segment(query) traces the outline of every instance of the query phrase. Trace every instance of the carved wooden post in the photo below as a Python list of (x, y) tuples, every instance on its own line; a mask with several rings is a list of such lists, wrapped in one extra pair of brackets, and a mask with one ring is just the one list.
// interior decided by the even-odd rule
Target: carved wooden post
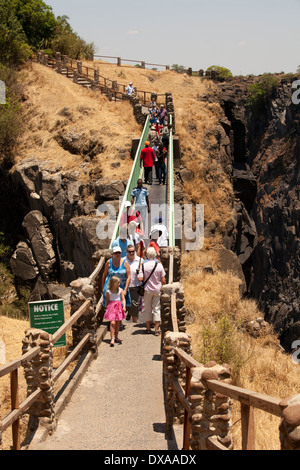
[(170, 435), (173, 423), (177, 420), (183, 423), (184, 417), (184, 409), (177, 398), (172, 385), (176, 378), (181, 384), (183, 388), (185, 387), (186, 373), (186, 369), (175, 353), (175, 349), (179, 347), (188, 354), (191, 355), (191, 337), (185, 333), (179, 333), (169, 332), (164, 336), (163, 343), (163, 362), (166, 396), (166, 404), (167, 434)]
[(55, 426), (54, 395), (53, 372), (53, 346), (51, 342), (51, 335), (43, 331), (35, 329), (28, 329), (25, 333), (25, 337), (23, 340), (23, 345), (22, 349), (24, 354), (37, 346), (40, 347), (40, 353), (23, 367), (27, 384), (27, 397), (38, 389), (41, 389), (41, 397), (29, 408), (29, 414), (47, 427), (49, 431), (53, 430)]
[(233, 442), (231, 432), (231, 409), (232, 401), (227, 397), (210, 390), (207, 383), (208, 380), (220, 380), (226, 383), (231, 383), (231, 373), (227, 366), (219, 366), (214, 361), (202, 366), (192, 369), (191, 390), (190, 398), (191, 406), (191, 450), (207, 450), (207, 439), (210, 437), (215, 437), (219, 443), (231, 450), (233, 447)]
[(92, 301), (88, 311), (72, 326), (73, 338), (73, 346), (76, 346), (83, 338), (87, 333), (91, 334), (90, 340), (87, 347), (93, 351), (96, 355), (97, 350), (96, 341), (97, 317), (94, 306), (95, 306), (95, 292), (94, 287), (89, 278), (80, 278), (70, 283), (71, 291), (71, 297), (70, 301), (71, 309), (71, 315), (73, 314), (88, 300)]
[(300, 450), (300, 394), (281, 401), (280, 405), (283, 409), (282, 413), (282, 417), (279, 429), (280, 432), (281, 450)]
[(98, 70), (94, 70), (94, 81), (97, 86), (99, 83), (99, 72)]

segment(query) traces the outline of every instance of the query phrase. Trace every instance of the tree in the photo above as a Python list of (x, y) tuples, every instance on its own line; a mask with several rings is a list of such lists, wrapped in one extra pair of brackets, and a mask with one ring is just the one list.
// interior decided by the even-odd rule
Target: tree
[(263, 74), (258, 83), (251, 84), (248, 89), (250, 94), (246, 102), (246, 106), (252, 113), (257, 114), (265, 112), (268, 103), (270, 99), (274, 94), (278, 86), (278, 78), (271, 74), (265, 73), (267, 74)]
[(171, 69), (177, 71), (175, 72), (181, 73), (185, 71), (185, 67), (183, 65), (173, 64), (171, 67)]
[(79, 59), (82, 57), (88, 59), (92, 59), (94, 55), (95, 48), (93, 43), (88, 44), (74, 32), (68, 21), (70, 19), (65, 15), (61, 16), (58, 16), (57, 19), (55, 35), (49, 46), (52, 50), (68, 56), (74, 59)]
[(213, 71), (218, 72), (218, 75), (221, 80), (225, 80), (232, 77), (232, 73), (231, 72), (228, 68), (220, 66), (214, 65), (211, 66), (207, 68), (208, 71)]
[(41, 0), (12, 0), (13, 9), (18, 20), (22, 27), (27, 39), (28, 44), (37, 49), (47, 46), (50, 40), (54, 37), (57, 23), (56, 19), (51, 7), (47, 5)]
[(19, 64), (28, 59), (31, 53), (30, 47), (27, 45), (26, 36), (21, 25), (16, 16), (13, 8), (13, 4), (12, 0), (0, 0), (0, 61), (3, 65), (14, 66)]

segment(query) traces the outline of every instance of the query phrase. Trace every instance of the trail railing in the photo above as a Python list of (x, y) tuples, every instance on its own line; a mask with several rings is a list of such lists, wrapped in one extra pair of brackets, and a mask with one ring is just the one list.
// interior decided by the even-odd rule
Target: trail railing
[[(54, 385), (74, 360), (78, 358), (83, 349), (88, 346), (90, 353), (95, 353), (95, 330), (94, 326), (90, 330), (85, 321), (85, 317), (91, 317), (93, 325), (95, 324), (95, 319), (100, 312), (102, 301), (102, 296), (95, 307), (93, 304), (94, 298), (92, 294), (93, 299), (87, 300), (81, 305), (55, 334), (51, 335), (41, 330), (28, 329), (23, 342), (23, 356), (5, 365), (0, 368), (0, 378), (10, 375), (11, 412), (0, 422), (0, 448), (2, 443), (2, 435), (11, 425), (12, 429), (13, 450), (21, 450), (21, 434), (20, 417), (26, 413), (38, 418), (48, 419), (50, 427), (55, 420)], [(148, 137), (149, 129), (149, 116), (147, 116), (136, 153), (131, 172), (120, 208), (117, 220), (111, 239), (111, 244), (118, 237), (121, 216), (124, 210), (125, 202), (131, 198), (131, 192), (137, 181), (142, 175), (143, 169), (140, 164), (140, 154)], [(53, 346), (71, 327), (73, 331), (73, 349), (69, 352), (67, 356), (57, 368), (53, 370)], [(27, 397), (21, 404), (19, 397), (19, 368), (23, 366), (27, 380)], [(102, 256), (95, 269), (88, 278), (89, 286), (93, 285), (104, 266), (105, 258)], [(72, 60), (70, 66), (67, 66), (67, 74), (71, 74), (74, 69)], [(50, 65), (54, 66), (54, 62), (50, 61)], [(74, 334), (76, 328), (76, 342)]]
[[(30, 393), (24, 401), (20, 404), (18, 383), (19, 385), (18, 372), (20, 367), (24, 367), (26, 375), (26, 367), (34, 360), (39, 361), (41, 353), (46, 353), (39, 345), (26, 352), (19, 358), (0, 368), (0, 378), (10, 375), (11, 412), (0, 422), (0, 446), (1, 444), (1, 436), (10, 426), (12, 427), (13, 449), (20, 450), (21, 446), (20, 429), (20, 417), (31, 409), (40, 399), (43, 392), (41, 388), (37, 385), (36, 389)], [(141, 176), (143, 170), (140, 165), (140, 153), (147, 139), (149, 130), (149, 116), (146, 121), (135, 156), (131, 172), (123, 199), (121, 204), (119, 213), (112, 237), (111, 242), (118, 236), (120, 221), (121, 216), (123, 212), (125, 203), (131, 196), (132, 188), (136, 185), (137, 181)], [(92, 307), (91, 300), (87, 300), (60, 328), (55, 334), (51, 335), (38, 336), (32, 343), (46, 342), (47, 347), (51, 351), (49, 357), (53, 356), (53, 345), (83, 317), (87, 314)], [(46, 377), (55, 384), (59, 378), (72, 362), (78, 358), (84, 347), (88, 344), (91, 339), (92, 333), (86, 333), (80, 341), (57, 368), (53, 372), (50, 365), (42, 364), (52, 375)], [(93, 272), (89, 278), (91, 285), (96, 280), (104, 265), (106, 258), (102, 257)], [(46, 409), (44, 414), (49, 416), (54, 413), (53, 409), (53, 403), (47, 402)], [(95, 308), (95, 315), (98, 315), (102, 302), (102, 297)], [(43, 411), (39, 413), (43, 416)]]
[[(40, 398), (43, 393), (43, 388), (36, 386), (34, 389), (21, 404), (19, 397), (19, 379), (18, 372), (20, 367), (24, 367), (26, 371), (26, 366), (34, 360), (41, 363), (44, 369), (42, 374), (46, 374), (46, 379), (55, 383), (72, 362), (77, 358), (84, 347), (90, 340), (90, 333), (87, 333), (82, 340), (64, 360), (52, 375), (52, 369), (49, 365), (53, 356), (53, 345), (84, 315), (88, 312), (91, 302), (87, 300), (78, 310), (73, 316), (60, 327), (52, 337), (46, 333), (37, 336), (28, 347), (30, 341), (23, 347), (24, 353), (21, 357), (1, 367), (0, 368), (0, 378), (10, 375), (11, 412), (0, 422), (0, 445), (2, 433), (12, 426), (13, 449), (20, 450), (21, 446), (20, 417), (30, 409)], [(41, 357), (47, 355), (46, 361)], [(46, 407), (51, 405), (43, 403)], [(45, 410), (47, 415), (49, 410)], [(28, 350), (26, 353), (26, 346)]]
[(126, 67), (126, 65), (121, 64), (124, 62), (128, 62), (133, 63), (140, 66), (140, 67), (144, 69), (148, 66), (155, 67), (161, 67), (167, 69), (165, 70), (169, 70), (169, 65), (161, 64), (155, 64), (146, 62), (142, 60), (127, 59), (119, 57), (112, 56), (108, 56), (94, 55), (94, 58), (105, 59), (113, 59), (117, 62), (113, 64), (110, 65), (117, 65), (121, 67)]
[[(191, 337), (178, 328), (176, 293), (171, 291), (170, 312), (172, 328), (164, 335), (163, 346), (164, 373), (166, 388), (166, 410), (167, 434), (171, 436), (174, 422), (179, 422), (183, 424), (183, 450), (233, 450), (234, 444), (231, 429), (231, 410), (234, 400), (240, 402), (240, 414), (242, 450), (256, 450), (255, 409), (261, 410), (267, 413), (281, 418), (279, 429), (280, 442), (282, 450), (293, 450), (300, 449), (300, 413), (300, 394), (284, 400), (232, 385), (230, 368), (226, 365), (219, 366), (214, 361), (204, 365), (199, 363), (192, 357), (191, 346)], [(169, 284), (173, 282), (172, 271), (173, 257), (170, 255)], [(166, 285), (166, 290), (170, 292), (170, 288)]]
[[(192, 357), (191, 342), (191, 337), (185, 333), (185, 328), (180, 328), (177, 313), (182, 305), (183, 295), (180, 291), (180, 287), (174, 278), (174, 270), (175, 256), (172, 251), (176, 244), (175, 235), (174, 206), (174, 194), (173, 137), (171, 131), (170, 138), (168, 170), (169, 180), (169, 246), (168, 286), (162, 289), (163, 297), (169, 295), (170, 299), (166, 301), (171, 321), (169, 322), (170, 330), (164, 335), (163, 346), (164, 373), (166, 388), (166, 402), (167, 434), (171, 435), (174, 417), (183, 424), (183, 450), (232, 450), (234, 446), (231, 430), (231, 408), (234, 400), (240, 402), (240, 410), (242, 450), (255, 450), (256, 446), (255, 429), (255, 408), (282, 419), (280, 426), (280, 433), (281, 449), (293, 450), (300, 447), (300, 416), (300, 395), (285, 400), (232, 385), (231, 372), (227, 365), (221, 366), (212, 361), (205, 365), (201, 364)], [(299, 416), (294, 417), (298, 411)]]
[[(50, 58), (42, 52), (37, 53), (37, 61), (53, 69), (71, 79), (75, 82), (94, 89), (99, 90), (102, 94), (106, 94), (111, 100), (120, 101), (127, 97), (126, 89), (128, 84), (119, 83), (100, 74), (98, 70), (83, 64), (82, 61), (71, 59), (66, 56), (61, 56), (58, 52), (56, 58)], [(153, 92), (141, 90), (135, 88), (135, 95), (144, 106), (148, 106), (153, 96)], [(166, 98), (165, 94), (154, 94), (158, 103), (166, 105)]]

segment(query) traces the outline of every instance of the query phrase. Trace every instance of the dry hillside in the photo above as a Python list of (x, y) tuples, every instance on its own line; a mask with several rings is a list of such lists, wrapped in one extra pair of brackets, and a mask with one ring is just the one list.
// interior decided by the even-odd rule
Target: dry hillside
[[(262, 316), (254, 302), (239, 299), (239, 280), (230, 273), (225, 274), (218, 271), (218, 257), (213, 247), (220, 242), (220, 233), (231, 216), (232, 187), (218, 158), (212, 158), (208, 148), (214, 148), (214, 138), (210, 133), (217, 123), (221, 115), (221, 110), (218, 104), (202, 100), (215, 86), (212, 82), (201, 82), (199, 78), (176, 74), (172, 71), (159, 72), (131, 67), (122, 68), (97, 61), (92, 66), (99, 68), (101, 75), (125, 84), (131, 81), (138, 89), (160, 93), (171, 92), (173, 96), (176, 116), (176, 132), (180, 139), (183, 165), (194, 174), (193, 180), (184, 186), (188, 199), (205, 205), (205, 217), (216, 224), (217, 229), (215, 239), (207, 240), (202, 252), (183, 255), (183, 280), (186, 305), (195, 322), (188, 328), (193, 338), (193, 348), (196, 359), (201, 356), (201, 332), (204, 326), (208, 327), (220, 313), (231, 318), (236, 324)], [(79, 170), (86, 168), (82, 156), (72, 155), (60, 146), (55, 138), (59, 130), (86, 133), (96, 132), (101, 134), (104, 150), (100, 158), (88, 162), (88, 169), (100, 167), (104, 179), (124, 179), (129, 175), (131, 164), (129, 154), (117, 169), (112, 169), (111, 164), (121, 148), (130, 147), (132, 138), (140, 135), (141, 129), (135, 122), (130, 104), (109, 102), (105, 97), (82, 88), (60, 75), (38, 64), (34, 64), (24, 72), (24, 91), (26, 99), (23, 106), (25, 132), (18, 146), (16, 157), (17, 161), (33, 155), (43, 158), (52, 166)], [(284, 397), (297, 393), (297, 367), (293, 365), (291, 359), (279, 349), (277, 340), (269, 329), (257, 340), (237, 328), (232, 338), (239, 350), (242, 366), (239, 372), (239, 385), (250, 389), (280, 397)], [(20, 355), (22, 338), (28, 323), (1, 317), (0, 337), (7, 345), (7, 362)], [(275, 449), (279, 447), (278, 430), (278, 420), (258, 414), (258, 449)], [(7, 382), (0, 388), (0, 403), (7, 395)], [(204, 273), (200, 268), (209, 264), (215, 269), (215, 274)], [(237, 448), (240, 444), (239, 422), (234, 426)], [(235, 422), (240, 418), (235, 407)], [(20, 391), (25, 392), (23, 383)]]

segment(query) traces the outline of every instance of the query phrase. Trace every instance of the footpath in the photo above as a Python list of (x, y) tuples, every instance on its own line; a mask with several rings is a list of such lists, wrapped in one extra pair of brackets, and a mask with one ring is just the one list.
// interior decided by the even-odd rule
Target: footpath
[(162, 367), (161, 354), (161, 337), (145, 334), (145, 325), (123, 320), (123, 328), (120, 332), (121, 344), (110, 347), (110, 335), (108, 331), (100, 345), (98, 358), (91, 363), (84, 377), (72, 396), (70, 402), (62, 412), (55, 432), (44, 441), (33, 440), (28, 450), (177, 450), (176, 438), (168, 442), (165, 435), (165, 417)]
[[(122, 344), (117, 344), (112, 348), (110, 344), (109, 323), (107, 323), (107, 332), (98, 348), (98, 358), (92, 361), (66, 407), (61, 412), (55, 432), (45, 440), (35, 436), (27, 450), (161, 450), (175, 450), (182, 449), (181, 441), (178, 447), (177, 442), (182, 440), (182, 433), (174, 427), (175, 433), (172, 438), (168, 440), (165, 434), (166, 425), (164, 389), (163, 384), (163, 364), (161, 358), (161, 336), (147, 335), (145, 333), (146, 325), (141, 323), (135, 324), (131, 321), (122, 320), (123, 328), (119, 334)], [(166, 201), (166, 186), (159, 186), (153, 182), (152, 187), (147, 186), (150, 190), (150, 204), (160, 204)]]

